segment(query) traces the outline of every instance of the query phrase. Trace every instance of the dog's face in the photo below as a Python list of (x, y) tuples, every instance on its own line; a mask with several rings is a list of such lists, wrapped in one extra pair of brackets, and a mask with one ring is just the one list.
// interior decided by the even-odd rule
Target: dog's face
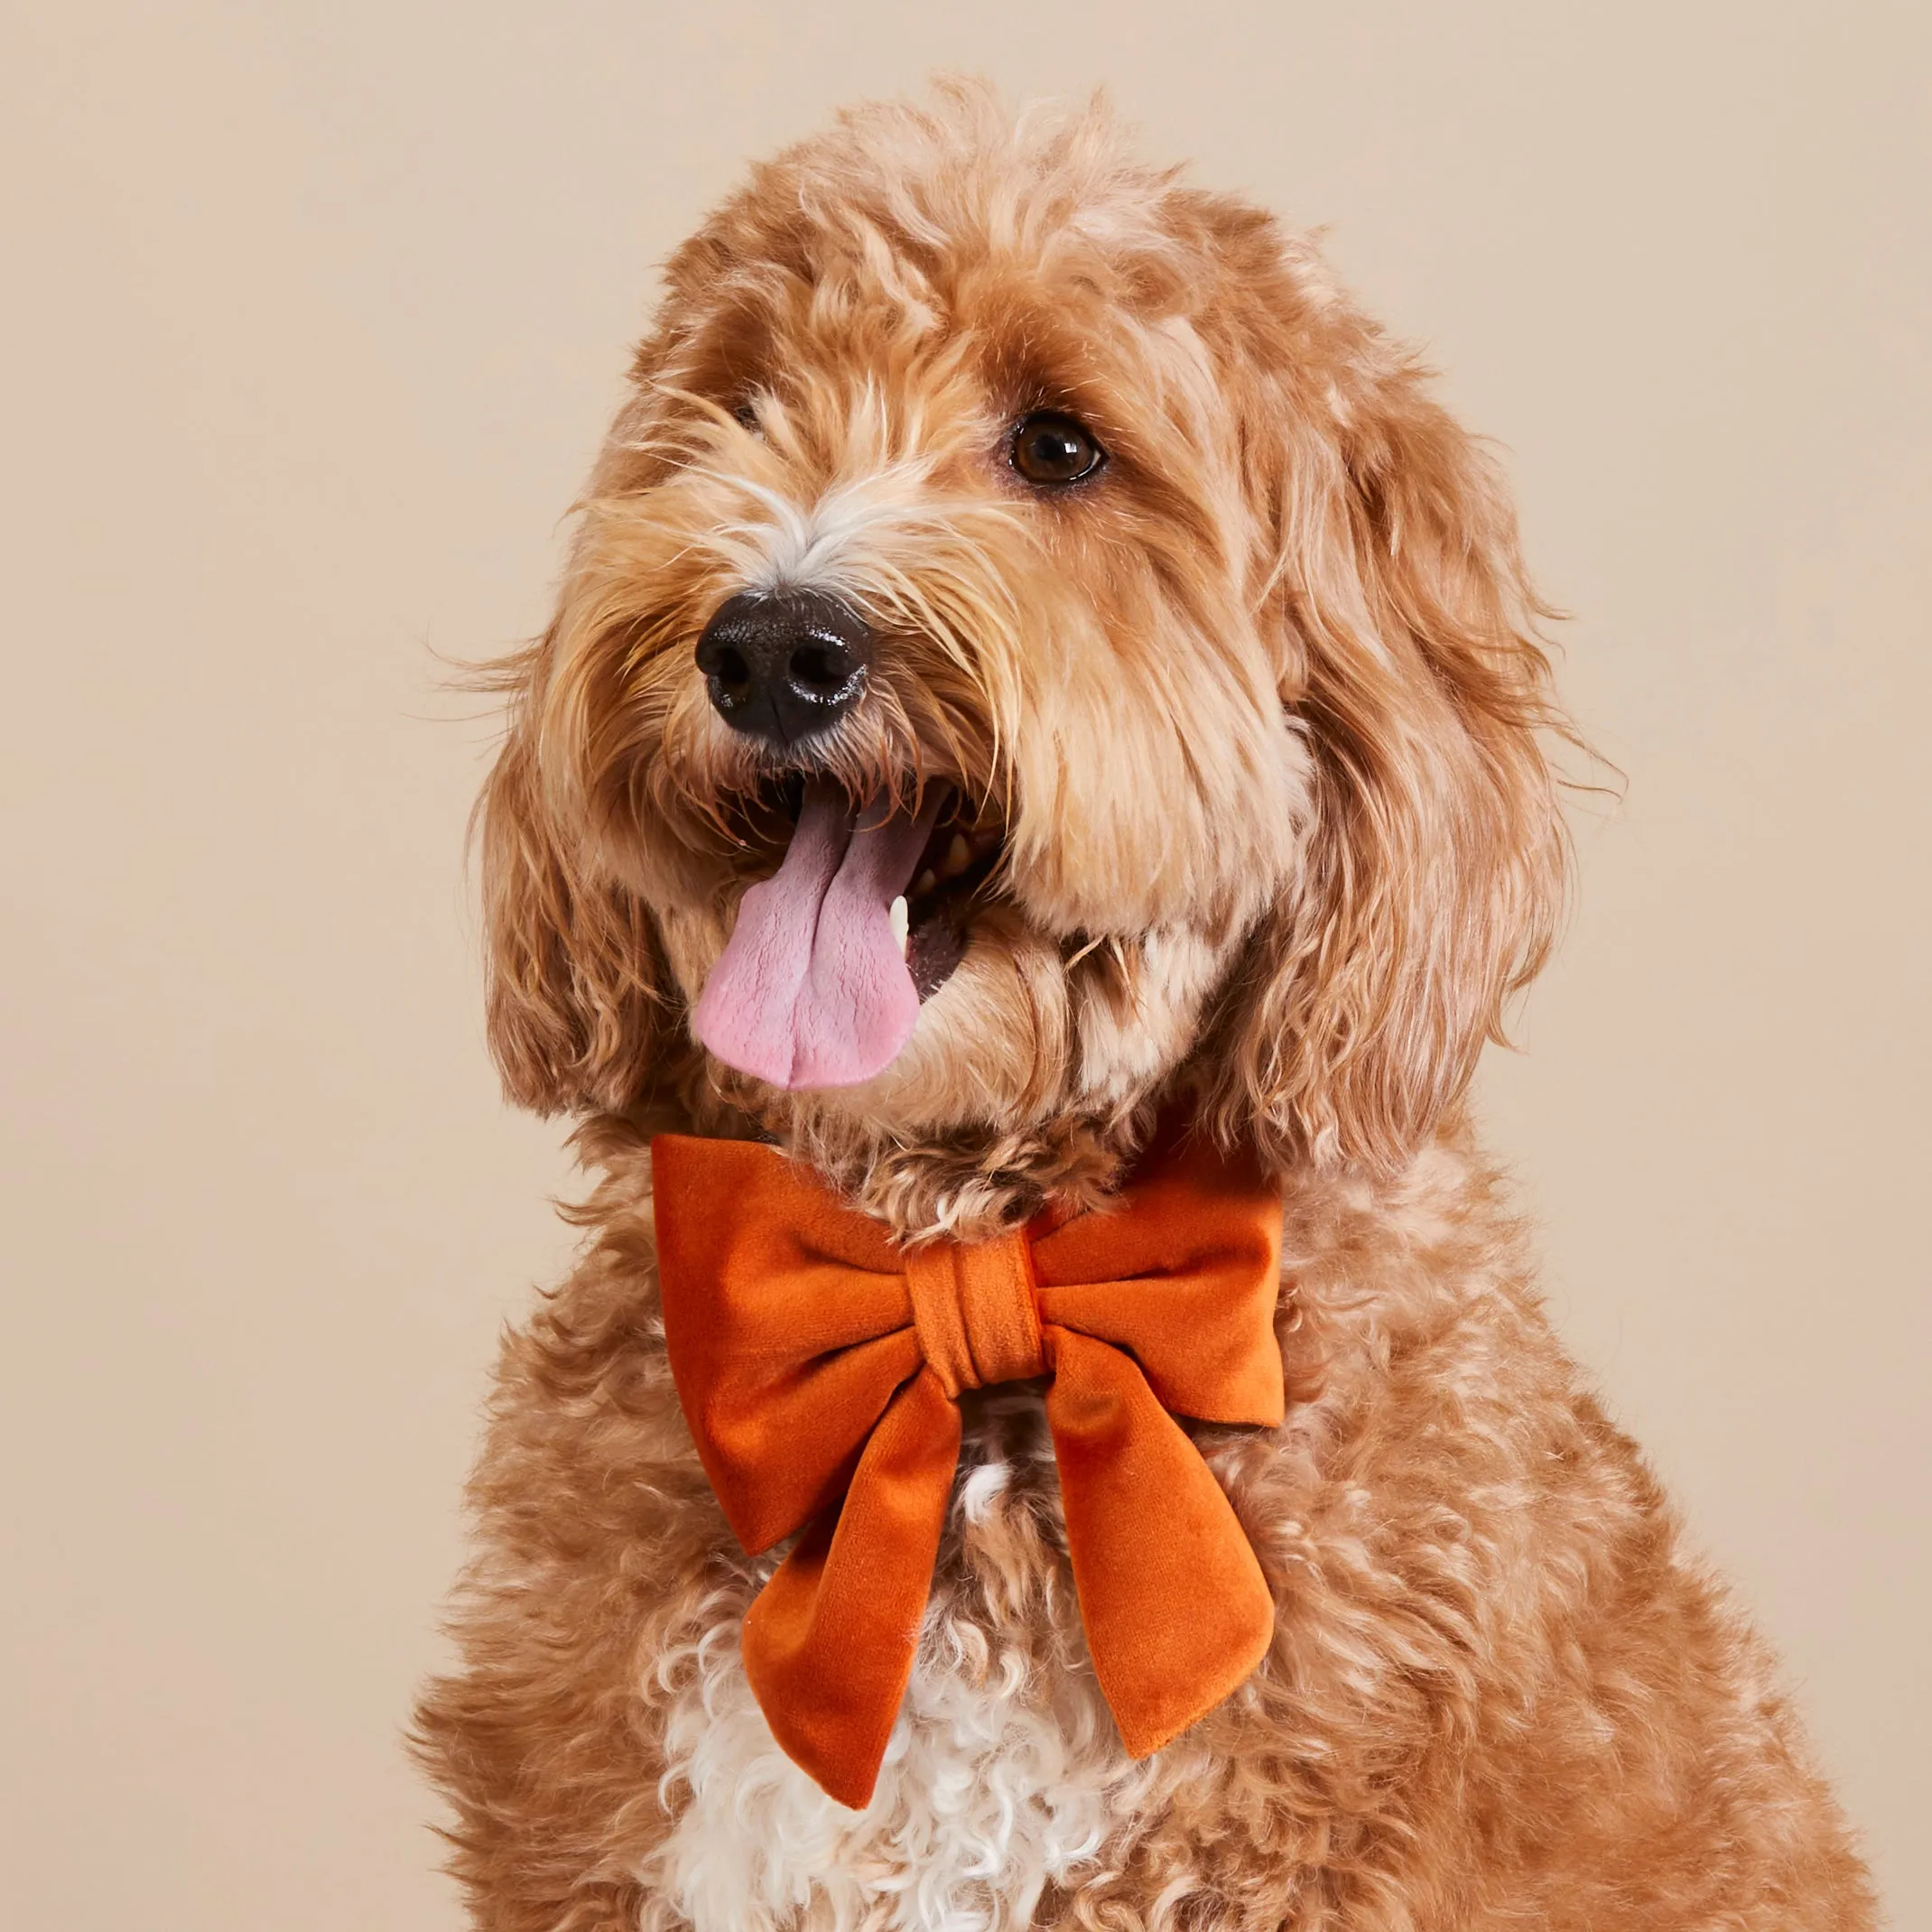
[(1508, 512), (1483, 466), (1404, 360), (1264, 216), (1126, 163), (1097, 116), (1017, 132), (974, 92), (930, 112), (869, 111), (764, 169), (670, 263), (665, 302), (593, 482), (554, 626), (516, 668), (513, 729), (485, 802), (494, 1041), (512, 1091), (532, 1104), (626, 1108), (680, 1066), (790, 1133), (909, 1141), (981, 1134), (1008, 1145), (1053, 1123), (1117, 1121), (1181, 1078), (1216, 1120), (1282, 1154), (1394, 1156), (1458, 1093), (1506, 993), (1541, 957), (1558, 883), (1562, 841), (1537, 733), (1550, 719)]

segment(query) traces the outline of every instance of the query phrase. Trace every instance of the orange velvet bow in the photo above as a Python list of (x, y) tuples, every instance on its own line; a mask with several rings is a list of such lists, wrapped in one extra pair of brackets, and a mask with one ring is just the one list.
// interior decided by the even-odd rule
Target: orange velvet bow
[(746, 1614), (742, 1649), (749, 1681), (779, 1744), (835, 1798), (855, 1808), (867, 1804), (908, 1679), (960, 1450), (961, 1390), (1044, 1376), (1074, 1581), (1096, 1676), (1133, 1756), (1155, 1751), (1225, 1697), (1260, 1661), (1273, 1633), (1273, 1600), (1225, 1493), (1173, 1415), (1221, 1423), (1277, 1425), (1284, 1415), (1284, 1371), (1273, 1325), (1278, 1284), (1280, 1197), (1255, 1174), (1196, 1147), (1156, 1156), (1112, 1209), (970, 1245), (942, 1240), (906, 1249), (773, 1147), (664, 1135), (653, 1142), (659, 1268), (669, 1361), (701, 1459), (736, 1535), (755, 1554), (810, 1526)]

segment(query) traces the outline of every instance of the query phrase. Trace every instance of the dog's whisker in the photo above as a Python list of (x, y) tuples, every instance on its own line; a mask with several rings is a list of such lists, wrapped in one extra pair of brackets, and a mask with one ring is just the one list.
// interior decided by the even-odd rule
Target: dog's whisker
[(1102, 943), (1102, 937), (1096, 936), (1090, 938), (1066, 960), (1066, 968), (1070, 972), (1094, 952)]

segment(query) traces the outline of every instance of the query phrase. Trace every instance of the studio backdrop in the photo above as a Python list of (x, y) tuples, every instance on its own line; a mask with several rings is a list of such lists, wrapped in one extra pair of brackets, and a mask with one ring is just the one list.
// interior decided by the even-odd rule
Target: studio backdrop
[(1012, 99), (1107, 89), (1147, 145), (1326, 234), (1338, 271), (1441, 369), (1444, 398), (1500, 446), (1538, 584), (1565, 611), (1558, 679), (1612, 788), (1576, 800), (1580, 902), (1560, 952), (1481, 1076), (1481, 1113), (1543, 1233), (1552, 1314), (1774, 1642), (1901, 1928), (1927, 1921), (1927, 718), (1932, 716), (1931, 14), (1913, 5), (448, 5), (22, 4), (0, 29), (5, 178), (4, 959), (5, 1648), (0, 1818), (10, 1923), (78, 1932), (414, 1932), (460, 1922), (401, 1735), (462, 1543), (458, 1500), (499, 1326), (563, 1268), (571, 1240), (545, 1201), (573, 1187), (561, 1128), (507, 1111), (486, 1055), (465, 823), (495, 725), (451, 674), (542, 626), (577, 492), (653, 302), (655, 265), (756, 158), (857, 98), (917, 91), (935, 70), (984, 72)]

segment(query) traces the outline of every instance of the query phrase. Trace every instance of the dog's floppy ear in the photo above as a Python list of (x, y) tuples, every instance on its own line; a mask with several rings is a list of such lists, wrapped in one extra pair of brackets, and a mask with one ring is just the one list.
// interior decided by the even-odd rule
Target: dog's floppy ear
[(597, 866), (583, 839), (560, 824), (539, 768), (534, 713), (537, 691), (549, 668), (550, 641), (546, 640), (506, 668), (502, 682), (512, 692), (509, 730), (478, 806), (487, 943), (487, 1021), (489, 1044), (509, 1098), (543, 1114), (587, 1109), (621, 1110), (645, 1092), (670, 1014), (663, 990), (665, 971), (654, 921), (640, 898)]
[(1256, 1137), (1276, 1158), (1397, 1163), (1424, 1138), (1467, 1085), (1485, 1038), (1500, 1037), (1503, 1004), (1543, 963), (1561, 910), (1568, 848), (1546, 738), (1569, 735), (1550, 699), (1547, 660), (1535, 636), (1543, 611), (1519, 565), (1513, 514), (1491, 460), (1424, 391), (1420, 371), (1372, 339), (1347, 360), (1358, 381), (1331, 390), (1335, 413), (1320, 434), (1296, 411), (1275, 449), (1250, 457), (1275, 543), (1270, 599), (1279, 621), (1284, 701), (1306, 738), (1314, 770), (1314, 814), (1302, 876), (1254, 932), (1210, 1038), (1220, 1081), (1212, 1108), (1223, 1132)]

